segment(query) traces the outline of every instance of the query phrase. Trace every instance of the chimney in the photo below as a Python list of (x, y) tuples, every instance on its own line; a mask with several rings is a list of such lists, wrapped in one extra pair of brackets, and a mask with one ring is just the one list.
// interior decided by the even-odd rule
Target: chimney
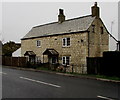
[(94, 6), (91, 7), (92, 13), (92, 17), (96, 16), (96, 18), (99, 18), (99, 7), (97, 6), (97, 2), (95, 2)]
[(59, 9), (58, 22), (61, 23), (65, 21), (65, 17), (64, 14), (63, 9)]

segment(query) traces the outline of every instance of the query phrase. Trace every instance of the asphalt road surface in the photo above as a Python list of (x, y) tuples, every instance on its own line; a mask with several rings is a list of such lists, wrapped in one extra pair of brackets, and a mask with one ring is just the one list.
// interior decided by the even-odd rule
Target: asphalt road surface
[(107, 82), (89, 79), (82, 78), (78, 78), (65, 76), (54, 74), (46, 73), (42, 72), (38, 72), (26, 71), (14, 69), (7, 68), (3, 68), (2, 71), (1, 73), (0, 71), (0, 75), (2, 75), (2, 98), (96, 98), (96, 99), (98, 98), (102, 100), (113, 100), (120, 99), (120, 83)]

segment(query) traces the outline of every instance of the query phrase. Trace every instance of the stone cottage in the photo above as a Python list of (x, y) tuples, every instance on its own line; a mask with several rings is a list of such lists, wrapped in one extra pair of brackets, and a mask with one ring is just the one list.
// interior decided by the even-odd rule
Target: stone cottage
[(64, 9), (59, 9), (58, 21), (56, 22), (46, 24), (33, 27), (21, 40), (21, 55), (24, 56), (28, 57), (28, 60), (32, 62), (37, 61), (35, 62), (39, 62), (39, 61), (43, 63), (50, 62), (48, 63), (55, 65), (53, 64), (59, 63), (60, 65), (67, 66), (67, 70), (69, 71), (74, 70), (74, 72), (79, 73), (86, 73), (87, 71), (86, 57), (101, 57), (103, 52), (104, 51), (108, 51), (109, 39), (108, 33), (109, 35), (109, 33), (101, 19), (100, 16), (99, 12), (100, 12), (98, 5), (97, 7), (97, 2), (95, 2), (94, 6), (91, 7), (91, 13), (93, 14), (89, 15), (80, 17), (66, 20), (65, 17), (63, 10)]

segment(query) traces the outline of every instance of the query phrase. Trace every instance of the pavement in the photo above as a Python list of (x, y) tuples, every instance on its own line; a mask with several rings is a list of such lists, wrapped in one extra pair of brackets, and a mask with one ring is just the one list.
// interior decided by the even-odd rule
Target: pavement
[(120, 100), (120, 83), (118, 82), (114, 82), (102, 81), (100, 80), (87, 78), (83, 77), (79, 78), (73, 75), (70, 76), (70, 75), (62, 73), (51, 72), (45, 71), (40, 71), (42, 70), (37, 71), (34, 69), (23, 69), (15, 68), (3, 67), (1, 72), (0, 75), (2, 75), (2, 84), (3, 82), (2, 89), (2, 97), (5, 98), (94, 98), (98, 100)]

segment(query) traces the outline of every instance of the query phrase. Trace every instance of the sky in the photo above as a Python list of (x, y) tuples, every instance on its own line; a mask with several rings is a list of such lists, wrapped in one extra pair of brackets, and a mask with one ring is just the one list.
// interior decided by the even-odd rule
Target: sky
[[(95, 5), (94, 4), (94, 1), (88, 2), (83, 1), (79, 2), (78, 1), (66, 2), (32, 2), (28, 1), (24, 2), (15, 2), (14, 0), (11, 2), (9, 2), (6, 0), (1, 3), (0, 2), (0, 7), (2, 10), (0, 9), (0, 16), (2, 16), (2, 20), (1, 18), (0, 21), (2, 24), (0, 23), (0, 37), (2, 32), (2, 35), (1, 40), (5, 43), (9, 41), (21, 42), (21, 40), (20, 39), (26, 35), (34, 26), (40, 25), (53, 22), (56, 22), (58, 18), (58, 12), (60, 8), (64, 9), (64, 14), (65, 12), (66, 19), (69, 19), (87, 15), (90, 15), (91, 13), (91, 6)], [(102, 1), (97, 3), (100, 8), (100, 16), (108, 30), (117, 40), (118, 38), (118, 2), (116, 1), (112, 1), (102, 2)], [(110, 40), (110, 50), (114, 50), (116, 49), (116, 45), (114, 40), (111, 37)]]

